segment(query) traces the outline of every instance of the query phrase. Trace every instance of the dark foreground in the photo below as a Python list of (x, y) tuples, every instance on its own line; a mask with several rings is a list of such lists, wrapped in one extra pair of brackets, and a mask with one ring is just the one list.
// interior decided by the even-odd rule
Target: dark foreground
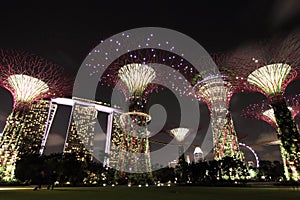
[(36, 191), (33, 191), (32, 187), (0, 187), (0, 199), (7, 200), (54, 200), (60, 199), (69, 200), (75, 200), (79, 199), (86, 200), (112, 199), (133, 200), (156, 200), (161, 199), (166, 200), (170, 199), (174, 200), (179, 199), (191, 199), (214, 200), (212, 199), (221, 200), (260, 200), (258, 199), (266, 200), (277, 200), (287, 199), (291, 200), (295, 199), (300, 200), (300, 188), (287, 187), (283, 188), (257, 188), (235, 187), (167, 187), (133, 187), (129, 188), (124, 186), (110, 187), (71, 188), (61, 187), (63, 188), (55, 188), (53, 191), (44, 189)]

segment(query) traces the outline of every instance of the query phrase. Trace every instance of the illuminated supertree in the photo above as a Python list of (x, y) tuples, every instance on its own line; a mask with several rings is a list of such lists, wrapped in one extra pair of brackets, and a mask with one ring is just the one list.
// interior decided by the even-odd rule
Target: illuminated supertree
[[(143, 123), (145, 125), (149, 122), (151, 118), (149, 114), (147, 114), (146, 107), (149, 94), (164, 88), (159, 85), (155, 84), (150, 81), (157, 80), (165, 83), (175, 90), (181, 95), (185, 95), (187, 96), (192, 95), (192, 88), (189, 83), (185, 82), (183, 78), (173, 72), (180, 72), (183, 76), (189, 80), (194, 76), (189, 75), (196, 70), (193, 67), (181, 57), (175, 54), (158, 49), (147, 49), (141, 49), (129, 52), (120, 57), (111, 64), (100, 78), (100, 85), (117, 86), (125, 96), (125, 99), (129, 105), (129, 112), (126, 113), (120, 116), (116, 113), (115, 118), (121, 118), (119, 119), (114, 119), (114, 127), (112, 137), (112, 148), (119, 146), (121, 142), (120, 137), (125, 139), (127, 136), (125, 129), (127, 128), (119, 127), (128, 124), (132, 124), (128, 119), (129, 117), (142, 119)], [(168, 66), (173, 73), (162, 73), (164, 72), (156, 73), (153, 67), (157, 67), (156, 63)], [(136, 140), (136, 138), (131, 135), (129, 140)], [(114, 162), (115, 158), (111, 158), (109, 162)], [(120, 155), (116, 158), (120, 161)], [(118, 155), (118, 153), (113, 153), (114, 155)], [(147, 130), (147, 138), (149, 134)]]
[(233, 81), (226, 75), (227, 69), (225, 68), (227, 56), (214, 55), (214, 59), (218, 67), (223, 70), (217, 75), (207, 76), (206, 78), (202, 79), (200, 75), (195, 76), (194, 80), (196, 83), (194, 87), (195, 94), (198, 99), (204, 101), (207, 105), (210, 111), (211, 123), (213, 131), (213, 143), (214, 159), (219, 160), (227, 156), (242, 160), (243, 158), (242, 152), (239, 149), (238, 141), (236, 133), (233, 124), (232, 118), (229, 109), (229, 103), (232, 96), (235, 91), (239, 91), (240, 89), (233, 79)]
[(118, 75), (123, 82), (128, 88), (130, 97), (129, 98), (129, 112), (123, 113), (120, 117), (120, 123), (123, 128), (125, 132), (121, 147), (120, 155), (119, 164), (120, 169), (128, 171), (137, 172), (150, 172), (151, 168), (148, 137), (147, 124), (151, 119), (150, 115), (145, 112), (145, 107), (142, 95), (149, 84), (156, 77), (155, 72), (149, 65), (132, 63), (132, 64), (125, 65), (118, 70)]
[[(263, 102), (259, 104), (254, 104), (249, 106), (243, 110), (243, 115), (248, 118), (253, 118), (265, 121), (269, 124), (275, 129), (277, 134), (280, 135), (280, 131), (281, 131), (277, 123), (273, 108), (272, 107), (268, 102)], [(281, 140), (277, 140), (277, 141), (268, 142), (269, 145), (274, 144), (279, 144), (284, 167), (284, 171), (286, 179), (288, 180), (292, 179), (293, 180), (297, 179), (298, 174), (293, 164), (290, 163), (289, 155), (283, 147)], [(287, 106), (290, 111), (293, 119), (300, 111), (300, 95), (295, 95), (295, 96), (288, 98), (286, 98)]]
[(174, 137), (179, 144), (178, 143), (179, 147), (178, 151), (179, 155), (179, 162), (181, 161), (185, 161), (184, 154), (184, 149), (183, 142), (188, 135), (189, 135), (190, 131), (188, 128), (175, 128), (170, 130), (170, 134)]
[[(128, 64), (138, 64), (147, 65), (152, 68), (159, 67), (155, 64), (169, 66), (167, 73), (156, 73), (155, 83), (161, 76), (164, 82), (168, 82), (171, 87), (167, 87), (173, 91), (177, 90), (176, 95), (177, 98), (177, 92), (181, 95), (192, 94), (192, 88), (186, 79), (189, 80), (195, 75), (189, 76), (189, 75), (195, 72), (195, 68), (191, 66), (191, 64), (185, 60), (185, 52), (184, 48), (182, 51), (177, 41), (163, 39), (159, 34), (151, 33), (139, 34), (138, 36), (130, 32), (124, 32), (114, 38), (114, 36), (104, 41), (91, 51), (83, 63), (84, 68), (84, 72), (95, 84), (99, 79), (99, 86), (109, 87), (118, 88), (121, 90), (129, 107), (136, 107), (131, 101), (137, 101), (138, 105), (141, 109), (146, 110), (145, 106), (149, 97), (149, 94), (156, 89), (165, 88), (165, 84), (150, 83), (144, 91), (143, 90), (142, 98), (132, 98), (130, 94), (129, 89), (125, 83), (118, 77), (119, 69)], [(120, 141), (117, 137), (122, 137), (125, 133), (116, 135), (113, 129), (112, 131), (110, 148), (114, 146), (114, 141)], [(88, 92), (78, 92), (78, 97), (91, 97), (94, 93), (86, 91)], [(114, 123), (114, 126), (120, 126), (122, 121), (126, 120), (126, 115), (121, 115), (121, 120), (113, 120), (119, 124)], [(111, 162), (114, 158), (109, 157), (109, 162)], [(116, 129), (123, 130), (125, 128), (118, 127)], [(193, 58), (194, 64), (196, 59), (197, 58)], [(109, 100), (115, 100), (113, 97)], [(108, 152), (110, 156), (112, 151)], [(127, 117), (131, 113), (127, 113)], [(103, 47), (110, 47), (108, 48), (101, 48)], [(177, 80), (179, 84), (175, 83)], [(120, 105), (122, 103), (116, 103)], [(125, 107), (125, 113), (127, 111)], [(147, 113), (143, 111), (142, 113)]]
[[(233, 72), (232, 75), (238, 80), (244, 83), (245, 89), (249, 91), (259, 92), (265, 95), (268, 99), (270, 104), (274, 111), (274, 113), (279, 130), (277, 136), (281, 140), (282, 146), (286, 152), (288, 161), (293, 169), (297, 171), (297, 175), (292, 177), (292, 180), (296, 181), (300, 180), (300, 136), (290, 110), (288, 108), (284, 95), (285, 90), (289, 83), (295, 80), (299, 77), (300, 49), (299, 34), (295, 35), (292, 35), (288, 37), (280, 42), (271, 42), (267, 45), (249, 48), (247, 50), (236, 52), (233, 56), (233, 61), (230, 67)], [(293, 171), (289, 171), (290, 175)]]
[(38, 152), (28, 152), (27, 146), (33, 145), (24, 141), (28, 142), (29, 138), (35, 138), (35, 144), (38, 140), (42, 141), (42, 135), (31, 136), (35, 132), (26, 132), (24, 128), (28, 122), (26, 121), (27, 117), (26, 116), (30, 109), (30, 105), (37, 100), (57, 96), (59, 97), (64, 95), (71, 90), (71, 81), (63, 76), (63, 71), (61, 67), (33, 54), (14, 50), (0, 50), (0, 85), (11, 92), (14, 102), (13, 110), (8, 118), (2, 135), (0, 139), (0, 155), (1, 159), (0, 166), (1, 177), (5, 180), (10, 180), (14, 179), (14, 172), (16, 161), (21, 158), (22, 155), (28, 153), (34, 153), (38, 154)]

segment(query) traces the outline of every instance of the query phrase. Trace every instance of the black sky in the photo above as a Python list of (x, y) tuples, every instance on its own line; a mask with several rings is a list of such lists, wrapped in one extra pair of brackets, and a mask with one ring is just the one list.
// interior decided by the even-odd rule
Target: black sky
[[(203, 46), (209, 53), (224, 52), (235, 49), (245, 44), (270, 38), (276, 35), (285, 35), (299, 28), (300, 14), (300, 2), (296, 0), (289, 0), (234, 1), (219, 1), (215, 0), (203, 1), (106, 1), (87, 0), (77, 2), (69, 1), (31, 1), (3, 0), (0, 4), (0, 48), (15, 48), (35, 53), (52, 61), (64, 67), (70, 75), (74, 76), (87, 54), (103, 40), (122, 31), (134, 28), (152, 26), (168, 28), (179, 31), (193, 38)], [(275, 132), (271, 127), (260, 121), (243, 119), (240, 116), (241, 110), (250, 103), (256, 103), (265, 98), (261, 95), (255, 94), (242, 94), (234, 96), (231, 102), (231, 109), (238, 135), (246, 143), (256, 143), (271, 138), (275, 138)], [(11, 97), (7, 91), (0, 89), (0, 129), (4, 126), (4, 120), (11, 110), (12, 104)], [(260, 147), (254, 147), (262, 158), (269, 159), (280, 159), (278, 147)], [(287, 90), (287, 94), (293, 94), (300, 90), (300, 84), (296, 82), (290, 85)], [(208, 113), (206, 106), (201, 104), (203, 115)], [(203, 128), (209, 120), (203, 120)]]

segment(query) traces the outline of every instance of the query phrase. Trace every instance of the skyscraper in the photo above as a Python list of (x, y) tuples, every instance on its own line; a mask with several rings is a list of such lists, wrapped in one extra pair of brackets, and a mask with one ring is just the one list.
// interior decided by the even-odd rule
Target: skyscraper
[(200, 147), (195, 147), (194, 154), (194, 161), (195, 163), (199, 163), (199, 162), (204, 160), (203, 153), (203, 152)]
[(23, 140), (20, 146), (20, 151), (21, 155), (26, 154), (38, 154), (41, 147), (41, 144), (43, 136), (45, 131), (47, 118), (48, 114), (50, 100), (39, 100), (37, 101), (32, 103), (28, 111), (25, 116), (25, 122), (26, 122), (23, 129)]
[(66, 153), (74, 153), (79, 160), (89, 159), (92, 160), (94, 144), (95, 125), (97, 121), (97, 116), (98, 112), (94, 106), (86, 105), (78, 103), (80, 102), (75, 102), (72, 109), (72, 112), (69, 124), (68, 132), (67, 134), (63, 152)]

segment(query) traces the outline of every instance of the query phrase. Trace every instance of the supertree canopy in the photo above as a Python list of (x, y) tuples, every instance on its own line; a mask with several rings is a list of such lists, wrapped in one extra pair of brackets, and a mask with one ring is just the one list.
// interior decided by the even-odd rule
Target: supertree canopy
[[(28, 153), (26, 150), (26, 145), (31, 145), (29, 139), (30, 138), (35, 138), (35, 143), (42, 140), (42, 135), (31, 136), (35, 132), (26, 132), (27, 114), (30, 114), (31, 104), (37, 100), (56, 96), (59, 97), (71, 93), (72, 82), (63, 75), (63, 69), (59, 66), (50, 62), (45, 59), (30, 53), (14, 50), (3, 49), (5, 50), (0, 50), (0, 85), (11, 92), (14, 102), (13, 111), (9, 116), (2, 135), (0, 139), (0, 158), (1, 156), (0, 171), (1, 177), (5, 180), (12, 180), (14, 177), (15, 162), (24, 154)], [(28, 142), (23, 145), (23, 141)]]
[(34, 54), (16, 50), (2, 49), (0, 52), (0, 85), (6, 89), (10, 91), (13, 96), (14, 102), (14, 109), (18, 108), (19, 104), (26, 104), (38, 99), (56, 97), (62, 96), (66, 95), (66, 91), (70, 95), (70, 90), (72, 86), (70, 79), (64, 76), (64, 72), (63, 68), (45, 59), (35, 55)]
[[(277, 134), (281, 134), (276, 119), (273, 108), (272, 107), (268, 102), (263, 101), (263, 102), (258, 104), (254, 104), (249, 106), (243, 110), (243, 115), (248, 118), (253, 118), (262, 120), (268, 123), (269, 124), (276, 130)], [(276, 143), (272, 142), (269, 143), (272, 144), (279, 144), (284, 167), (285, 176), (287, 180), (297, 180), (297, 177), (299, 177), (299, 174), (296, 169), (293, 163), (290, 163), (291, 158), (289, 158), (290, 155), (284, 148), (281, 140), (277, 140)], [(300, 99), (300, 95), (295, 95), (295, 96), (287, 98), (286, 99), (287, 104), (293, 118), (299, 113), (300, 109), (299, 101)]]
[[(272, 41), (267, 44), (255, 47), (247, 48), (249, 49), (243, 51), (234, 53), (234, 57), (231, 68), (236, 79), (238, 79), (242, 82), (244, 82), (245, 89), (249, 91), (259, 92), (265, 95), (268, 99), (270, 104), (273, 109), (277, 124), (280, 131), (277, 132), (278, 139), (280, 139), (283, 147), (288, 154), (287, 158), (289, 163), (294, 166), (292, 168), (296, 170), (298, 175), (300, 172), (300, 135), (298, 131), (293, 117), (288, 107), (284, 97), (285, 90), (289, 83), (297, 79), (300, 74), (299, 68), (300, 44), (299, 35), (293, 34), (279, 42), (277, 41)], [(299, 174), (298, 177), (294, 177), (293, 180), (300, 180)]]
[(207, 105), (210, 111), (212, 130), (213, 128), (213, 141), (214, 159), (219, 160), (227, 156), (234, 157), (238, 159), (243, 159), (243, 156), (239, 148), (238, 142), (231, 115), (229, 111), (229, 103), (232, 96), (235, 91), (239, 90), (238, 86), (234, 80), (230, 80), (225, 67), (227, 64), (227, 56), (222, 57), (221, 55), (214, 55), (213, 57), (218, 67), (223, 70), (218, 74), (220, 75), (209, 76), (202, 80), (198, 75), (198, 79), (195, 79), (196, 83), (194, 87), (195, 94), (198, 99), (204, 101)]
[[(129, 111), (132, 112), (144, 112), (144, 103), (143, 96), (144, 92), (151, 82), (155, 79), (156, 75), (154, 69), (149, 66), (145, 64), (131, 63), (133, 64), (128, 64), (119, 69), (118, 74), (119, 77), (122, 81), (127, 87), (129, 91), (129, 98), (130, 104)], [(148, 114), (142, 113), (144, 114), (140, 113), (140, 115), (146, 115)], [(146, 117), (150, 118), (150, 115)]]
[(144, 91), (149, 84), (156, 77), (155, 72), (152, 68), (147, 65), (143, 64), (139, 64), (133, 63), (134, 64), (129, 64), (124, 66), (119, 70), (119, 74), (118, 74), (121, 80), (125, 83), (129, 90), (131, 96), (142, 96)]
[(41, 94), (45, 93), (49, 91), (49, 88), (46, 83), (36, 78), (31, 77), (31, 76), (20, 74), (15, 74), (17, 75), (12, 75), (8, 77), (8, 83), (12, 90), (15, 91), (16, 99), (17, 97), (17, 102), (30, 102)]
[[(143, 66), (148, 66), (145, 72), (150, 73), (159, 67), (157, 64), (168, 66), (169, 71), (165, 70), (161, 70), (155, 74), (155, 77), (149, 76), (150, 79), (154, 80), (153, 78), (159, 82), (169, 87), (173, 90), (178, 92), (180, 96), (186, 96), (193, 97), (192, 87), (186, 80), (191, 81), (197, 72), (193, 66), (189, 63), (182, 57), (176, 54), (159, 49), (150, 48), (148, 49), (142, 49), (131, 51), (123, 55), (116, 60), (106, 69), (104, 73), (100, 78), (100, 85), (111, 86), (117, 86), (122, 92), (127, 100), (135, 94), (132, 95), (130, 87), (136, 87), (133, 85), (129, 85), (129, 88), (123, 81), (119, 82), (121, 78), (118, 74), (120, 69), (124, 66), (128, 66), (123, 68), (124, 72), (130, 65)], [(142, 93), (138, 94), (146, 101), (149, 94), (153, 92), (164, 88), (164, 86), (153, 83), (150, 81), (144, 89)], [(139, 81), (148, 81), (142, 77), (133, 78), (140, 82), (135, 85), (144, 84)], [(179, 72), (181, 76), (175, 72)], [(137, 67), (141, 69), (142, 71), (142, 67)], [(92, 75), (97, 72), (93, 72)]]
[(255, 70), (248, 76), (247, 81), (251, 84), (256, 86), (261, 89), (261, 92), (268, 96), (272, 96), (271, 97), (275, 96), (280, 95), (283, 93), (284, 85), (283, 83), (287, 80), (288, 75), (291, 73), (294, 78), (295, 73), (296, 72), (292, 73), (291, 72), (292, 67), (287, 64), (281, 63), (274, 63), (276, 64), (272, 64), (261, 67)]

